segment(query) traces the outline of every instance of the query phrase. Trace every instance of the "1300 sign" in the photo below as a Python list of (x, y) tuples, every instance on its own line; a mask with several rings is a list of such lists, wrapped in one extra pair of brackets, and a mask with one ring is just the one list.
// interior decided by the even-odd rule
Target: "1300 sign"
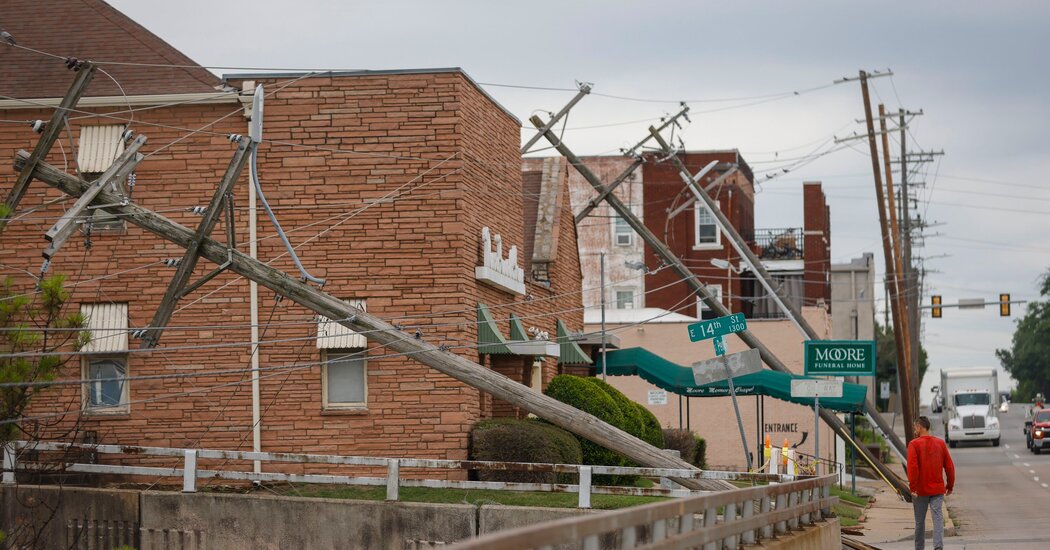
[(692, 324), (688, 326), (689, 339), (693, 342), (710, 339), (717, 337), (739, 332), (746, 330), (746, 319), (742, 313), (737, 313), (731, 315)]

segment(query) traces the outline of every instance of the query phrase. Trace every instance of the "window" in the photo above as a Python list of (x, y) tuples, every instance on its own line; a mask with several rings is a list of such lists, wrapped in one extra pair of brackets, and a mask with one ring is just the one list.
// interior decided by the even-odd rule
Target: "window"
[[(101, 125), (99, 126), (85, 126), (80, 129), (80, 136), (77, 148), (77, 165), (86, 180), (91, 181), (98, 179), (125, 150), (124, 132), (126, 128), (122, 125)], [(85, 231), (90, 226), (91, 231), (123, 232), (126, 227), (125, 220), (110, 214), (100, 209), (92, 209), (91, 222), (83, 226)], [(125, 193), (123, 182), (115, 181), (108, 190)]]
[[(695, 243), (694, 248), (720, 248), (720, 231), (714, 214), (708, 209), (704, 203), (700, 201), (694, 202), (695, 222)], [(720, 203), (716, 202), (716, 206)]]
[(617, 214), (614, 214), (614, 243), (618, 246), (631, 246), (634, 242), (634, 234), (633, 230), (626, 220)]
[(129, 412), (129, 382), (122, 379), (129, 376), (127, 356), (128, 348), (128, 304), (124, 303), (82, 304), (81, 311), (86, 323), (85, 329), (90, 335), (90, 340), (79, 350), (85, 354), (82, 369), (82, 377), (85, 381), (83, 389), (83, 407), (87, 412), (103, 414), (124, 413)]
[(616, 293), (616, 309), (634, 309), (634, 290), (618, 290)]
[(126, 359), (122, 357), (89, 357), (86, 361), (86, 368), (85, 379), (87, 380), (86, 389), (85, 409), (94, 412), (124, 413), (128, 410), (128, 382), (121, 379), (127, 376), (127, 368)]
[[(719, 316), (716, 312), (708, 307), (698, 295), (697, 297), (697, 317), (703, 319), (709, 319)], [(705, 288), (711, 294), (720, 302), (722, 302), (722, 285), (706, 285)]]
[(367, 384), (366, 351), (362, 349), (343, 349), (339, 350), (326, 350), (322, 375), (324, 403), (325, 408), (363, 409), (367, 407)]

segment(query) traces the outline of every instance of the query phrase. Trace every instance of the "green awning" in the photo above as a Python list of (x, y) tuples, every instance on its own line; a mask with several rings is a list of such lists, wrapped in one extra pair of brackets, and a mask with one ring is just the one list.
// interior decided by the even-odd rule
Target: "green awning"
[[(729, 395), (728, 382), (724, 380), (700, 386), (695, 384), (692, 369), (669, 361), (643, 348), (637, 347), (606, 352), (607, 361), (606, 374), (615, 376), (638, 375), (643, 379), (665, 390), (691, 397), (723, 397)], [(767, 370), (735, 377), (733, 381), (737, 395), (766, 395), (792, 403), (813, 406), (813, 399), (791, 397), (790, 387), (792, 379), (808, 379), (809, 377)], [(843, 398), (821, 397), (820, 406), (840, 412), (862, 412), (867, 388), (860, 384), (844, 383)], [(595, 368), (599, 372), (603, 371), (600, 357)]]
[(510, 315), (510, 341), (525, 341), (529, 340), (526, 330), (520, 318), (516, 314), (512, 313)]
[(594, 362), (579, 346), (576, 342), (572, 341), (569, 331), (562, 321), (558, 320), (556, 324), (557, 328), (557, 340), (560, 345), (560, 350), (559, 365), (588, 365)]
[(487, 305), (479, 302), (477, 308), (478, 340), (478, 351), (480, 354), (501, 355), (514, 355), (507, 345), (507, 340), (501, 333), (496, 325), (491, 312)]

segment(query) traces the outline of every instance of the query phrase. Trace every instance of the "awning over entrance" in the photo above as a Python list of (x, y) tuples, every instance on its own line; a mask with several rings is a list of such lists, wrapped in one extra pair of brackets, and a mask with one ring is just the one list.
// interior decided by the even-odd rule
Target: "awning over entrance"
[[(638, 347), (606, 352), (607, 361), (606, 374), (617, 376), (635, 375), (665, 390), (691, 397), (723, 397), (729, 395), (728, 382), (723, 381), (697, 386), (694, 381), (692, 369), (669, 361), (643, 348)], [(768, 370), (764, 370), (756, 373), (735, 377), (733, 381), (737, 395), (765, 395), (797, 404), (813, 406), (813, 398), (791, 398), (790, 384), (792, 379), (805, 379), (809, 377)], [(820, 406), (840, 412), (862, 412), (867, 387), (858, 384), (844, 383), (843, 398), (821, 397)], [(596, 372), (602, 372), (602, 358), (596, 359)]]

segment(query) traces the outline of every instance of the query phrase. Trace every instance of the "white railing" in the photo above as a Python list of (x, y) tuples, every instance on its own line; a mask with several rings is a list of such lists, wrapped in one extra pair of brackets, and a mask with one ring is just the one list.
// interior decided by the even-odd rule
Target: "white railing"
[[(181, 467), (165, 467), (71, 462), (67, 456), (59, 460), (61, 471), (78, 473), (183, 477), (183, 492), (197, 492), (197, 479), (215, 479), (299, 483), (386, 486), (386, 500), (399, 501), (399, 487), (417, 487), (578, 493), (578, 507), (591, 508), (591, 494), (608, 494), (644, 496), (684, 497), (697, 494), (685, 488), (598, 486), (592, 484), (593, 475), (629, 475), (653, 478), (666, 478), (761, 482), (785, 482), (797, 479), (792, 475), (714, 471), (705, 470), (563, 464), (551, 464), (349, 456), (115, 445), (17, 441), (3, 450), (3, 484), (14, 483), (16, 471), (39, 471), (48, 467), (44, 462), (24, 460), (27, 451), (76, 451), (137, 457), (164, 457), (181, 459)], [(292, 464), (321, 464), (360, 467), (386, 468), (386, 477), (378, 477), (201, 469), (197, 462), (202, 459), (249, 461)], [(512, 471), (579, 475), (578, 484), (534, 483), (402, 478), (401, 469)]]
[(614, 544), (621, 548), (701, 548), (705, 550), (736, 549), (739, 544), (749, 545), (810, 526), (828, 515), (838, 498), (830, 496), (830, 489), (837, 479), (835, 475), (699, 495), (668, 502), (661, 502), (591, 515), (572, 517), (490, 534), (448, 546), (449, 550), (476, 550), (502, 548), (529, 549), (549, 549), (565, 546), (594, 550)]

